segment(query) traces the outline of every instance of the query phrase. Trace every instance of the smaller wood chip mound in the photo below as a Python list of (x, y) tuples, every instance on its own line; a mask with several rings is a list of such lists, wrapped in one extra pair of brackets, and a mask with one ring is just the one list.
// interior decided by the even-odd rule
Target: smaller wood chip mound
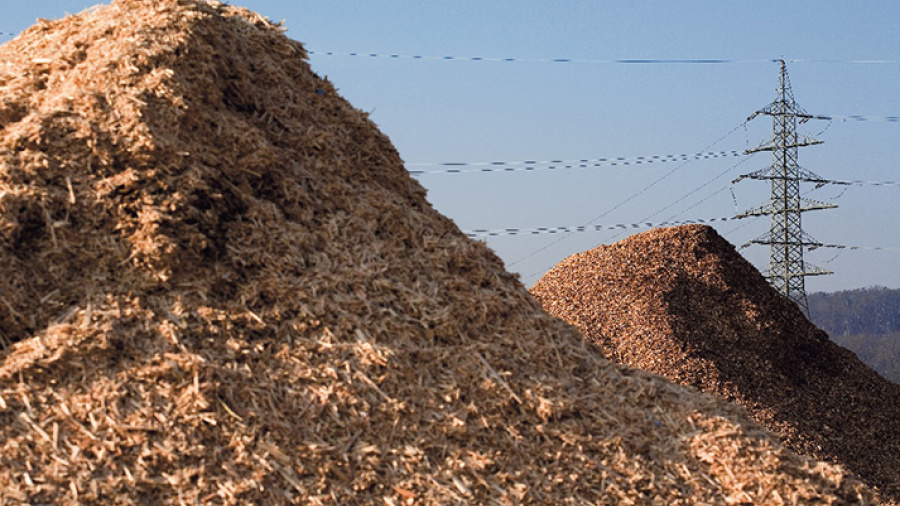
[(731, 400), (747, 408), (752, 418), (780, 436), (786, 445), (802, 454), (844, 465), (878, 488), (885, 500), (900, 500), (900, 387), (880, 377), (848, 351), (834, 344), (804, 317), (797, 306), (774, 290), (752, 265), (710, 227), (693, 225), (653, 230), (611, 245), (576, 254), (562, 261), (530, 289), (547, 311), (577, 326), (609, 358)]
[(388, 139), (307, 65), (304, 48), (258, 14), (218, 3), (189, 0), (118, 0), (110, 6), (34, 26), (0, 49), (0, 333), (7, 342), (0, 349), (0, 504), (489, 504), (870, 504), (871, 490), (838, 468), (786, 450), (731, 404), (603, 359), (572, 327), (548, 315), (483, 243), (472, 241), (430, 206)]

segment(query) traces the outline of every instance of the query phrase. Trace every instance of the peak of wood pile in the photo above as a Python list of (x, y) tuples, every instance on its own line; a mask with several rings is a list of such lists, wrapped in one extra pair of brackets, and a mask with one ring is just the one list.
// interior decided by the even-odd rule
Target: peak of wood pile
[(829, 341), (827, 335), (809, 322), (795, 304), (777, 292), (731, 245), (708, 226), (694, 225), (648, 231), (611, 245), (580, 253), (563, 260), (532, 287), (531, 291), (547, 311), (575, 325), (609, 358), (741, 404), (753, 419), (777, 435), (790, 448), (805, 455), (845, 466), (881, 492), (883, 500), (900, 501), (900, 386), (883, 379), (848, 351)]
[(284, 37), (281, 28), (246, 10), (211, 2), (123, 0), (57, 21), (42, 21), (0, 48), (0, 399), (0, 504), (701, 504), (869, 504), (872, 491), (839, 468), (790, 453), (731, 405), (604, 359), (573, 328), (547, 315), (485, 245), (470, 240), (426, 202), (424, 190), (410, 178), (389, 140), (308, 67), (303, 46)]

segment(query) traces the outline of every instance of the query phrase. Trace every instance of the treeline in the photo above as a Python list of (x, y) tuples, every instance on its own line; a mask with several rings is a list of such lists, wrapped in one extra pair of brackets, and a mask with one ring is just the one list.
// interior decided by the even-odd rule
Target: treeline
[(880, 287), (871, 287), (853, 290), (828, 293), (813, 293), (808, 296), (811, 321), (830, 334), (833, 341), (857, 354), (859, 359), (890, 380), (900, 384), (900, 290)]
[(886, 378), (900, 385), (900, 332), (893, 333), (880, 335), (865, 334), (831, 337), (834, 342), (856, 353), (860, 360)]
[(872, 287), (829, 293), (813, 293), (808, 296), (810, 314), (813, 322), (832, 336), (846, 336), (864, 334), (873, 334), (877, 335), (900, 332), (900, 290), (880, 287)]

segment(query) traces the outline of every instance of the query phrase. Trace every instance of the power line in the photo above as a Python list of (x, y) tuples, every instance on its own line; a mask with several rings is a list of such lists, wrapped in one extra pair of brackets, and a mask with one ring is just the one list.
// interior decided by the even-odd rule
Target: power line
[[(748, 219), (743, 220), (742, 219), (743, 223), (733, 228), (722, 233), (723, 236), (729, 236), (735, 232), (746, 227), (755, 223), (762, 217), (760, 216), (755, 216)], [(742, 246), (738, 249), (743, 249), (744, 247), (749, 246), (749, 243)]]
[(532, 58), (445, 55), (441, 56), (430, 55), (414, 55), (391, 53), (340, 52), (307, 50), (308, 54), (312, 56), (331, 56), (398, 59), (450, 61), (495, 62), (563, 63), (616, 64), (713, 64), (736, 63), (770, 63), (776, 60), (766, 59), (745, 60), (727, 59), (591, 59), (569, 58)]
[(443, 168), (436, 170), (408, 170), (413, 176), (440, 174), (485, 173), (496, 172), (512, 172), (588, 168), (639, 165), (655, 163), (662, 163), (739, 156), (745, 156), (743, 151), (734, 151), (707, 152), (692, 154), (640, 156), (628, 158), (624, 157), (571, 160), (551, 160), (539, 161), (535, 160), (515, 161), (469, 162), (455, 162), (407, 164), (407, 167), (420, 166), (434, 166)]
[(811, 251), (820, 248), (838, 249), (847, 250), (862, 250), (885, 251), (900, 251), (900, 248), (888, 247), (860, 246), (833, 244), (819, 244), (815, 245), (810, 245), (807, 250)]
[[(441, 56), (433, 55), (417, 55), (390, 53), (341, 52), (306, 50), (310, 56), (333, 56), (363, 58), (445, 61), (492, 62), (507, 62), (595, 64), (636, 64), (640, 65), (653, 64), (697, 64), (701, 65), (720, 64), (743, 64), (774, 63), (782, 60), (776, 59), (593, 59), (571, 58), (533, 58), (445, 55)], [(803, 59), (799, 60), (788, 60), (793, 62), (818, 63), (867, 64), (894, 64), (899, 62), (895, 59)]]
[[(606, 211), (595, 217), (582, 226), (588, 226), (633, 200), (645, 192), (670, 176), (688, 164), (692, 160), (688, 160), (678, 165), (664, 175), (625, 199)], [(572, 235), (573, 231), (564, 235), (558, 239), (509, 264), (509, 268), (557, 244)], [(701, 152), (706, 152), (719, 143), (746, 125), (746, 120), (702, 149)]]
[[(900, 248), (888, 247), (862, 246), (834, 244), (820, 244), (816, 245), (812, 245), (807, 248), (810, 252), (816, 249), (838, 249), (838, 254), (822, 263), (830, 264), (845, 251), (851, 250), (886, 251), (893, 252), (900, 251)], [(661, 226), (694, 223), (708, 223), (714, 221), (738, 221), (730, 218), (715, 218), (707, 220), (699, 220), (680, 222), (664, 222), (655, 226)], [(734, 232), (751, 224), (761, 217), (754, 217), (754, 220), (747, 220), (737, 227), (728, 231), (721, 233), (724, 237)], [(546, 272), (542, 270), (523, 276), (523, 281), (526, 282)], [(741, 250), (750, 246), (749, 242), (737, 248)], [(641, 224), (645, 226), (651, 224)]]
[(833, 262), (847, 250), (841, 249), (839, 249), (837, 253), (830, 258), (824, 261), (823, 263), (827, 264), (831, 264)]
[(840, 199), (851, 187), (851, 185), (848, 185), (844, 187), (844, 188), (839, 194), (833, 197), (829, 198), (829, 200), (834, 201), (836, 201)]
[(900, 60), (892, 59), (775, 59), (771, 61), (777, 63), (783, 61), (786, 63), (840, 63), (863, 64), (885, 64), (898, 63)]
[[(892, 247), (863, 246), (853, 245), (829, 244), (815, 243), (810, 243), (804, 245), (808, 251), (813, 251), (817, 249), (829, 249), (852, 250), (886, 251), (900, 251), (900, 248)], [(753, 245), (752, 241), (747, 243), (743, 244), (737, 249), (741, 250)], [(730, 221), (736, 221), (733, 217)]]
[(821, 183), (822, 185), (826, 184), (837, 185), (845, 185), (849, 186), (853, 185), (858, 186), (900, 186), (900, 181), (863, 181), (859, 180), (855, 181), (847, 180), (826, 180)]
[(673, 159), (705, 155), (717, 155), (722, 156), (734, 153), (741, 155), (742, 153), (738, 151), (723, 151), (716, 152), (689, 154), (648, 155), (633, 157), (612, 157), (585, 159), (575, 159), (563, 160), (559, 159), (545, 160), (492, 161), (456, 162), (405, 163), (406, 166), (424, 167), (429, 166), (435, 167), (442, 166), (482, 166), (515, 165), (554, 164), (573, 163), (583, 163), (613, 161), (656, 159)]
[[(727, 186), (721, 188), (687, 208), (671, 216), (662, 223), (674, 223), (674, 218), (683, 213), (698, 206), (704, 202), (723, 192), (731, 187)], [(673, 206), (701, 188), (698, 188), (669, 205), (645, 218), (640, 221), (645, 221), (659, 214), (663, 211)], [(622, 232), (621, 232), (610, 237), (607, 241), (613, 241), (622, 235)]]
[(852, 116), (823, 116), (824, 119), (847, 122), (849, 121), (860, 122), (880, 121), (887, 122), (900, 122), (900, 116), (864, 116), (854, 115)]
[(568, 226), (524, 228), (479, 229), (464, 231), (471, 238), (486, 237), (525, 235), (533, 235), (587, 232), (593, 232), (607, 230), (649, 228), (693, 224), (704, 224), (718, 222), (731, 221), (733, 218), (723, 217), (700, 219), (677, 221), (671, 221), (656, 223), (643, 222), (639, 223), (617, 224), (602, 224), (575, 226)]
[[(675, 201), (641, 220), (642, 221), (648, 220), (683, 201), (692, 195), (705, 188), (715, 181), (719, 179), (749, 160), (754, 155), (751, 155), (747, 158), (745, 158), (709, 180), (698, 187), (677, 199)], [(669, 222), (678, 216), (700, 205), (715, 196), (730, 188), (730, 186), (725, 186), (716, 191), (685, 209), (669, 217), (665, 222)]]

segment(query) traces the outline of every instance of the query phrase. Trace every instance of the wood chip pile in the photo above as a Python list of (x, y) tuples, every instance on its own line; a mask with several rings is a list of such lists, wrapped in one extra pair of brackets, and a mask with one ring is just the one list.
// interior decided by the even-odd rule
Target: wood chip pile
[(426, 203), (424, 190), (407, 174), (396, 151), (369, 119), (338, 96), (333, 85), (310, 71), (303, 46), (284, 37), (282, 28), (244, 9), (192, 0), (120, 0), (61, 20), (40, 22), (0, 49), (0, 370), (0, 504), (679, 504), (871, 504), (872, 491), (842, 469), (788, 452), (735, 406), (603, 359), (572, 327), (547, 315), (486, 245), (470, 240)]
[(752, 418), (779, 436), (787, 446), (804, 455), (840, 464), (860, 475), (868, 483), (879, 488), (885, 500), (898, 501), (900, 493), (900, 387), (880, 377), (848, 351), (836, 345), (807, 320), (796, 305), (778, 293), (738, 252), (709, 226), (692, 225), (647, 231), (613, 245), (599, 247), (564, 259), (530, 289), (547, 311), (577, 326), (609, 358), (744, 405)]

